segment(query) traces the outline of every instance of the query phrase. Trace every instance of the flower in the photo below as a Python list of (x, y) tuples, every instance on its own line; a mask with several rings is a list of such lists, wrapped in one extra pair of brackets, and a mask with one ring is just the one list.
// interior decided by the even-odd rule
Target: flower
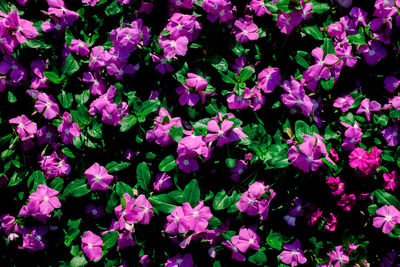
[(376, 215), (378, 216), (373, 218), (373, 226), (377, 228), (383, 227), (382, 228), (382, 232), (386, 234), (387, 234), (392, 231), (392, 230), (395, 225), (396, 224), (400, 223), (400, 212), (393, 206), (391, 206), (385, 205), (380, 208), (376, 210)]
[(236, 37), (237, 40), (242, 43), (251, 40), (256, 40), (259, 38), (259, 34), (257, 32), (258, 28), (256, 24), (255, 24), (250, 20), (246, 20), (242, 18), (240, 18), (236, 20), (234, 24), (235, 30), (234, 30)]
[(21, 141), (25, 141), (29, 139), (33, 138), (37, 131), (37, 124), (28, 119), (25, 115), (21, 115), (21, 116), (16, 117), (9, 120), (10, 125), (11, 124), (17, 124), (17, 132)]
[(286, 264), (290, 264), (292, 267), (296, 266), (300, 264), (303, 264), (307, 262), (307, 260), (304, 256), (303, 252), (300, 248), (301, 244), (299, 240), (297, 239), (292, 243), (288, 244), (284, 244), (283, 247), (285, 250), (280, 253), (279, 257), (282, 262)]
[(107, 190), (113, 178), (113, 176), (108, 174), (107, 169), (102, 166), (101, 166), (96, 162), (89, 168), (85, 171), (85, 174), (92, 191), (95, 190)]
[(201, 199), (198, 204), (195, 208), (192, 208), (190, 204), (187, 202), (183, 203), (182, 205), (185, 216), (181, 219), (182, 223), (189, 226), (190, 230), (194, 230), (196, 232), (201, 232), (206, 229), (207, 225), (208, 227), (208, 222), (213, 216), (211, 213), (210, 208), (206, 206), (204, 206), (204, 203)]
[(392, 173), (385, 173), (383, 174), (383, 178), (385, 181), (384, 188), (388, 190), (394, 191), (398, 186), (400, 182), (399, 183), (397, 172), (395, 171), (390, 172)]
[(43, 112), (44, 109), (44, 117), (49, 120), (53, 119), (55, 117), (59, 114), (59, 109), (58, 104), (54, 103), (56, 101), (54, 97), (50, 95), (50, 96), (45, 93), (39, 93), (38, 96), (38, 100), (35, 104), (35, 108), (40, 112)]
[(333, 105), (334, 107), (339, 108), (340, 108), (341, 111), (344, 112), (348, 111), (350, 107), (354, 102), (354, 100), (352, 96), (350, 95), (345, 95), (342, 97), (340, 97), (336, 99)]
[(330, 258), (329, 262), (333, 263), (333, 267), (340, 267), (340, 266), (349, 262), (349, 257), (348, 255), (344, 253), (344, 247), (342, 246), (336, 246), (334, 251), (330, 252), (328, 255)]
[(103, 242), (100, 236), (96, 235), (92, 232), (90, 231), (86, 231), (84, 235), (82, 236), (82, 240), (81, 247), (85, 255), (92, 261), (97, 261), (101, 258), (102, 254), (102, 250), (101, 246), (103, 245)]
[(37, 190), (29, 196), (29, 200), (38, 202), (40, 207), (40, 212), (43, 214), (48, 214), (52, 212), (55, 208), (60, 208), (61, 204), (57, 196), (59, 192), (56, 190), (52, 189), (45, 185), (42, 184), (38, 185)]

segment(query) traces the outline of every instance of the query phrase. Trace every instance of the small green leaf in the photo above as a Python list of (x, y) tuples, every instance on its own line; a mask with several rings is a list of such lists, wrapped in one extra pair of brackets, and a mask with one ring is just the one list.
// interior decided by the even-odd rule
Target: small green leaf
[(236, 198), (236, 192), (235, 190), (231, 196), (229, 196), (227, 195), (224, 189), (223, 189), (217, 193), (214, 198), (213, 203), (213, 209), (216, 210), (223, 210), (227, 208), (233, 204), (235, 202)]
[(315, 0), (312, 0), (313, 5), (312, 12), (314, 12), (318, 14), (322, 14), (329, 10), (330, 8), (329, 4), (325, 3), (321, 3)]
[(158, 195), (155, 195), (148, 197), (149, 202), (158, 210), (164, 213), (169, 214), (177, 207), (176, 204), (176, 203), (173, 198), (166, 194), (162, 194)]
[(72, 151), (71, 152), (70, 148), (66, 147), (62, 149), (62, 152), (68, 157), (72, 158), (76, 158)]
[(136, 171), (137, 176), (137, 180), (139, 184), (140, 187), (147, 192), (151, 191), (150, 190), (150, 184), (151, 176), (149, 168), (145, 162), (142, 162), (138, 164)]
[(131, 165), (131, 162), (122, 162), (118, 163), (114, 161), (112, 162), (111, 162), (105, 166), (108, 172), (108, 173), (112, 173), (117, 172), (123, 170), (127, 168)]
[(105, 12), (107, 16), (114, 15), (115, 15), (122, 12), (122, 8), (120, 4), (119, 4), (117, 0), (114, 0), (110, 5), (106, 7)]
[(80, 255), (82, 256), (76, 256), (71, 260), (70, 265), (72, 267), (80, 267), (85, 265), (88, 264), (87, 260), (86, 260), (84, 255)]
[(264, 252), (263, 253), (263, 249), (261, 249), (256, 252), (256, 253), (252, 255), (248, 258), (249, 262), (254, 264), (258, 266), (262, 266), (267, 260), (267, 258)]
[(209, 57), (209, 61), (213, 67), (219, 71), (225, 72), (228, 71), (228, 64), (226, 60), (222, 57), (218, 55), (214, 55), (214, 56)]
[(64, 68), (64, 73), (69, 76), (73, 75), (73, 74), (79, 70), (80, 66), (76, 59), (71, 54), (66, 58)]
[(170, 134), (172, 138), (173, 138), (175, 142), (179, 143), (179, 142), (183, 137), (183, 131), (182, 127), (172, 126), (170, 129)]
[(189, 184), (185, 187), (184, 191), (184, 195), (183, 198), (184, 202), (189, 202), (192, 207), (195, 207), (198, 203), (200, 199), (200, 191), (198, 183), (196, 179), (194, 179), (189, 182)]
[(323, 35), (319, 29), (320, 28), (316, 25), (311, 25), (313, 26), (304, 27), (302, 30), (307, 34), (311, 35), (314, 39), (319, 40), (323, 40)]
[(234, 167), (236, 163), (236, 159), (228, 158), (226, 158), (225, 161), (227, 167), (230, 168), (234, 168)]
[(171, 155), (169, 155), (162, 160), (159, 165), (159, 170), (163, 172), (167, 172), (172, 170), (173, 169), (174, 169), (177, 164), (175, 158)]
[(121, 197), (124, 193), (128, 193), (132, 198), (133, 196), (133, 191), (131, 187), (127, 184), (123, 182), (119, 181), (116, 186), (116, 191), (115, 191), (118, 196)]
[(125, 132), (127, 131), (133, 126), (137, 123), (137, 117), (133, 115), (127, 115), (120, 121), (121, 129), (120, 127), (120, 132)]
[(249, 66), (247, 66), (243, 68), (240, 71), (239, 78), (239, 82), (243, 82), (247, 80), (252, 76), (255, 71), (253, 67)]
[(314, 131), (313, 131), (311, 127), (303, 121), (298, 120), (298, 121), (295, 122), (295, 134), (299, 141), (303, 141), (302, 137), (306, 134), (313, 136)]
[(103, 245), (102, 246), (104, 249), (108, 249), (113, 247), (117, 242), (119, 235), (120, 234), (116, 231), (111, 231), (107, 233), (106, 232), (103, 236), (102, 234)]
[(62, 80), (57, 73), (53, 72), (45, 72), (43, 73), (46, 78), (50, 81), (56, 84), (59, 84)]
[(394, 206), (397, 208), (399, 208), (400, 207), (400, 203), (396, 197), (380, 189), (378, 189), (371, 193), (371, 196), (375, 198), (378, 203), (390, 206)]
[(367, 45), (367, 42), (365, 40), (365, 36), (362, 34), (357, 34), (353, 35), (348, 35), (347, 37), (350, 42), (355, 45)]
[(85, 195), (89, 193), (90, 191), (91, 190), (87, 188), (86, 179), (78, 179), (80, 178), (76, 179), (67, 185), (67, 186), (64, 190), (63, 194), (66, 196), (80, 197)]

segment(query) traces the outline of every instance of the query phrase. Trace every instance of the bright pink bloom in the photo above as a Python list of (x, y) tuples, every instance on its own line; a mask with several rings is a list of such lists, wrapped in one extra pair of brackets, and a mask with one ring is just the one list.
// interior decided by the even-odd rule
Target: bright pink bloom
[(301, 244), (299, 240), (297, 239), (292, 243), (288, 244), (284, 244), (283, 247), (285, 250), (280, 253), (279, 257), (282, 262), (286, 264), (290, 264), (292, 267), (296, 266), (300, 264), (303, 264), (307, 262), (307, 260), (304, 256), (303, 252), (300, 248)]
[(250, 248), (256, 250), (260, 249), (259, 243), (260, 239), (260, 237), (253, 231), (251, 229), (241, 228), (239, 232), (239, 238), (237, 246), (239, 250), (243, 253), (245, 253), (249, 247)]
[(369, 121), (371, 120), (371, 112), (374, 111), (379, 111), (381, 108), (381, 104), (375, 101), (371, 101), (367, 98), (366, 98), (361, 102), (360, 106), (357, 111), (356, 114), (360, 114), (365, 113), (365, 116), (368, 122)]
[(113, 176), (108, 174), (107, 169), (102, 166), (101, 166), (96, 162), (89, 168), (85, 171), (85, 174), (88, 180), (89, 185), (91, 186), (91, 190), (107, 190), (113, 178)]
[(265, 92), (263, 93), (270, 93), (274, 91), (275, 87), (280, 85), (281, 83), (281, 77), (280, 73), (279, 68), (267, 68), (263, 70), (258, 74), (258, 79), (257, 86)]
[(54, 209), (62, 207), (61, 206), (61, 204), (57, 196), (59, 192), (53, 189), (52, 189), (45, 185), (42, 184), (38, 186), (36, 191), (29, 196), (29, 200), (32, 201), (38, 202), (40, 206), (40, 212), (44, 214), (48, 214), (52, 212)]
[(209, 207), (205, 206), (204, 207), (204, 202), (201, 200), (195, 208), (192, 208), (190, 204), (187, 202), (183, 203), (182, 205), (185, 216), (181, 220), (184, 225), (188, 225), (190, 226), (190, 230), (193, 230), (198, 233), (204, 231), (208, 225), (208, 221), (212, 218), (213, 215), (212, 215)]
[(348, 111), (350, 107), (354, 102), (354, 101), (353, 97), (349, 95), (345, 95), (345, 96), (337, 98), (334, 103), (333, 106), (337, 108), (340, 108), (341, 111), (344, 112)]
[(387, 234), (392, 231), (393, 227), (397, 224), (400, 223), (400, 212), (393, 206), (389, 206), (385, 205), (375, 211), (377, 216), (378, 217), (374, 217), (373, 222), (373, 226), (377, 228), (381, 228), (382, 226), (382, 232), (386, 234)]
[(59, 108), (55, 98), (51, 95), (50, 96), (45, 93), (39, 93), (38, 97), (38, 101), (35, 103), (35, 107), (39, 112), (43, 112), (44, 109), (44, 117), (49, 120), (53, 119), (55, 117), (59, 114)]
[(29, 139), (33, 138), (37, 131), (37, 124), (28, 119), (25, 115), (21, 115), (21, 116), (16, 117), (9, 120), (10, 125), (11, 124), (17, 124), (17, 132), (21, 141), (25, 141)]
[(80, 40), (74, 39), (72, 40), (71, 41), (71, 45), (69, 48), (69, 49), (77, 54), (78, 54), (83, 57), (87, 56), (89, 53), (90, 52), (88, 44)]
[(84, 235), (82, 236), (82, 240), (81, 247), (85, 255), (92, 261), (97, 261), (101, 258), (102, 254), (102, 250), (101, 246), (103, 245), (103, 242), (100, 236), (96, 235), (92, 232), (90, 231), (86, 231)]
[(330, 258), (330, 260), (329, 260), (333, 265), (333, 267), (340, 267), (340, 266), (349, 262), (349, 257), (344, 251), (344, 247), (342, 246), (336, 246), (334, 251), (333, 251), (328, 254)]
[(395, 171), (390, 172), (392, 173), (385, 173), (383, 174), (383, 178), (385, 181), (384, 188), (388, 190), (394, 191), (398, 186), (400, 182), (399, 183), (397, 172)]
[(235, 27), (234, 32), (236, 36), (236, 39), (241, 43), (249, 41), (256, 40), (259, 38), (259, 34), (257, 32), (258, 28), (256, 24), (255, 24), (250, 20), (246, 20), (242, 18), (240, 18), (235, 21), (234, 26)]

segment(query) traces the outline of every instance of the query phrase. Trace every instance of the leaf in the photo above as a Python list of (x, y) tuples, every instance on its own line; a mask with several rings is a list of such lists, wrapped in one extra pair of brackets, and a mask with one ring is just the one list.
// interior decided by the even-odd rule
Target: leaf
[(324, 50), (324, 55), (326, 56), (328, 54), (333, 54), (335, 55), (336, 53), (334, 48), (333, 43), (331, 38), (324, 38), (324, 42), (322, 46), (323, 52)]
[(353, 35), (348, 35), (347, 37), (350, 42), (355, 45), (367, 45), (367, 42), (365, 40), (365, 36), (362, 34), (357, 34)]
[(247, 80), (252, 76), (255, 71), (253, 67), (249, 66), (247, 66), (245, 67), (240, 70), (239, 79), (238, 81), (241, 82), (243, 82)]
[(311, 25), (313, 26), (304, 27), (302, 30), (307, 34), (311, 35), (314, 39), (319, 40), (323, 40), (323, 35), (320, 31), (318, 26), (316, 25)]
[(389, 117), (392, 119), (400, 118), (400, 110), (391, 110), (389, 114)]
[(369, 205), (367, 208), (368, 212), (372, 214), (373, 215), (377, 214), (376, 213), (377, 208), (378, 210), (378, 206), (375, 204), (371, 204), (373, 205)]
[(104, 167), (107, 169), (108, 173), (112, 173), (117, 172), (123, 170), (127, 168), (131, 165), (131, 162), (124, 162), (118, 163), (114, 161), (109, 163)]
[(226, 158), (225, 161), (226, 166), (229, 168), (234, 168), (234, 167), (236, 163), (236, 159), (228, 158)]
[(322, 14), (329, 10), (330, 8), (329, 4), (325, 3), (321, 3), (314, 0), (312, 0), (313, 5), (312, 12), (314, 12), (318, 14)]
[(228, 71), (227, 74), (225, 74), (221, 72), (219, 72), (220, 75), (222, 80), (226, 83), (235, 84), (237, 83), (237, 74), (234, 73), (230, 71)]
[(169, 192), (168, 195), (169, 196), (175, 200), (176, 202), (181, 204), (184, 203), (184, 195), (183, 197), (184, 192), (181, 190), (176, 190)]
[(151, 176), (149, 168), (145, 162), (142, 162), (138, 164), (136, 171), (137, 176), (137, 180), (139, 184), (140, 187), (147, 192), (149, 192), (150, 186), (150, 182)]
[(295, 57), (295, 61), (301, 66), (306, 69), (308, 69), (310, 66), (305, 58), (306, 57), (308, 56), (308, 53), (304, 51), (297, 51), (297, 53)]
[(158, 210), (164, 213), (169, 214), (177, 207), (176, 204), (176, 203), (173, 198), (166, 194), (162, 194), (158, 195), (155, 195), (148, 197), (149, 202)]
[(172, 138), (173, 138), (175, 142), (179, 143), (180, 141), (183, 137), (183, 131), (182, 127), (172, 126), (170, 129), (170, 134)]
[(79, 179), (76, 179), (67, 185), (67, 186), (64, 190), (63, 194), (66, 196), (80, 197), (85, 195), (89, 193), (91, 190), (87, 188), (86, 179), (82, 178), (82, 179), (77, 178)]
[(64, 184), (64, 180), (61, 178), (59, 177), (55, 179), (50, 183), (49, 187), (53, 189), (58, 191), (58, 193), (59, 191), (60, 193), (63, 188)]
[(65, 109), (69, 109), (72, 105), (73, 101), (73, 97), (72, 93), (67, 93), (63, 90), (61, 90), (61, 92), (57, 97), (61, 104)]
[(105, 249), (108, 249), (113, 247), (117, 242), (119, 235), (120, 234), (116, 231), (111, 231), (109, 232), (108, 232), (103, 235), (102, 236), (103, 243), (102, 247)]
[(146, 117), (151, 113), (156, 111), (159, 108), (160, 102), (158, 99), (150, 99), (152, 100), (148, 100), (144, 101), (140, 108), (141, 110), (141, 111), (137, 113), (139, 122), (144, 122)]
[(43, 73), (46, 78), (52, 82), (56, 84), (59, 84), (62, 80), (57, 73), (53, 72), (45, 72)]
[(311, 127), (309, 126), (303, 121), (298, 120), (298, 121), (295, 122), (295, 134), (299, 141), (303, 141), (302, 137), (306, 134), (313, 136), (314, 131), (313, 131)]
[(209, 56), (209, 61), (213, 67), (219, 71), (225, 72), (228, 71), (228, 64), (226, 60), (224, 58), (219, 55), (215, 55), (210, 57)]
[(69, 76), (70, 76), (79, 70), (80, 66), (79, 64), (74, 57), (73, 57), (71, 53), (70, 56), (69, 54), (65, 61), (64, 69), (63, 73)]
[(76, 158), (72, 151), (67, 147), (66, 147), (62, 149), (62, 151), (67, 157), (72, 158)]
[(173, 169), (174, 169), (177, 164), (175, 158), (171, 155), (169, 155), (162, 160), (159, 165), (159, 170), (163, 172), (167, 172), (172, 170)]
[(80, 267), (85, 265), (88, 264), (87, 260), (86, 260), (84, 255), (80, 255), (82, 256), (76, 256), (71, 260), (70, 265), (72, 267)]
[(200, 199), (200, 191), (198, 183), (196, 179), (192, 179), (186, 186), (184, 190), (184, 194), (183, 199), (184, 202), (189, 202), (192, 207), (195, 207), (198, 203)]
[(396, 197), (380, 189), (378, 189), (371, 193), (371, 197), (372, 195), (376, 200), (378, 203), (390, 206), (394, 206), (398, 209), (400, 207), (400, 203)]
[(270, 232), (266, 240), (268, 245), (274, 249), (279, 250), (279, 251), (282, 250), (283, 242), (283, 238), (280, 233), (273, 232), (271, 229)]
[(119, 181), (116, 186), (116, 191), (115, 191), (118, 196), (121, 197), (124, 193), (128, 193), (132, 198), (133, 196), (133, 191), (131, 187), (127, 184), (123, 182)]
[(122, 12), (122, 8), (119, 4), (117, 0), (114, 0), (110, 5), (106, 7), (105, 12), (107, 16), (114, 15), (115, 15)]
[(332, 77), (328, 80), (321, 80), (321, 85), (324, 90), (331, 90), (333, 88), (334, 84), (334, 77)]
[(229, 196), (227, 195), (224, 189), (223, 189), (217, 193), (214, 198), (213, 203), (213, 209), (216, 210), (223, 210), (227, 208), (233, 204), (236, 198), (236, 192), (235, 190), (231, 196)]
[(254, 264), (258, 266), (262, 266), (267, 260), (267, 258), (264, 252), (263, 253), (263, 249), (259, 249), (256, 253), (252, 255), (248, 258), (249, 262)]
[(120, 132), (125, 132), (127, 131), (133, 126), (137, 123), (137, 117), (133, 115), (127, 115), (120, 121), (121, 129), (120, 127)]

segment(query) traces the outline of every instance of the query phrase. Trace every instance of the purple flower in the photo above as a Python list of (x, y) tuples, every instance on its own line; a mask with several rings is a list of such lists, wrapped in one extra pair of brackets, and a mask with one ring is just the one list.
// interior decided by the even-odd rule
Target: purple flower
[(383, 137), (384, 137), (386, 141), (388, 146), (395, 146), (397, 145), (399, 141), (398, 130), (398, 126), (396, 125), (392, 126), (390, 126), (382, 131)]
[(239, 247), (238, 249), (239, 241), (239, 236), (237, 235), (234, 236), (233, 235), (230, 241), (224, 241), (221, 243), (232, 251), (232, 259), (234, 259), (238, 261), (245, 261), (246, 259), (243, 255), (239, 253)]
[(78, 54), (83, 57), (87, 56), (89, 53), (90, 52), (88, 44), (80, 40), (74, 39), (72, 40), (71, 41), (71, 45), (69, 48), (69, 49), (77, 54)]
[(165, 267), (193, 267), (194, 265), (192, 258), (192, 256), (190, 253), (186, 253), (183, 257), (179, 254), (174, 257), (168, 259), (164, 266)]
[(377, 228), (381, 228), (382, 226), (382, 232), (386, 234), (387, 234), (392, 231), (393, 227), (397, 224), (400, 223), (400, 212), (393, 206), (384, 205), (376, 211), (376, 215), (378, 216), (373, 218), (373, 226)]
[(263, 93), (270, 93), (274, 91), (275, 87), (280, 85), (281, 83), (281, 77), (280, 73), (279, 68), (266, 68), (259, 73), (258, 76), (257, 86), (265, 92)]
[(48, 85), (46, 84), (48, 81), (48, 79), (44, 76), (44, 72), (46, 71), (42, 60), (40, 59), (38, 59), (33, 61), (32, 60), (31, 65), (32, 75), (33, 77), (31, 81), (31, 85), (33, 89), (42, 88), (48, 88)]
[(12, 82), (16, 84), (26, 78), (26, 71), (24, 67), (22, 65), (18, 64), (16, 59), (10, 56), (6, 55), (3, 57), (3, 61), (0, 64), (0, 74), (6, 75), (11, 69), (10, 76), (10, 78)]
[(100, 166), (96, 161), (91, 167), (86, 170), (84, 174), (86, 175), (87, 179), (92, 191), (95, 190), (107, 190), (113, 178), (113, 176), (108, 174), (107, 169), (102, 166)]
[(15, 31), (13, 33), (18, 42), (21, 43), (25, 43), (27, 38), (28, 39), (33, 39), (37, 37), (38, 33), (37, 29), (33, 26), (33, 22), (28, 21), (20, 18), (17, 14), (17, 10), (15, 9), (14, 11), (10, 12), (6, 18), (4, 20), (4, 26)]
[(183, 56), (186, 55), (188, 42), (189, 42), (188, 38), (185, 36), (181, 36), (175, 40), (171, 40), (164, 37), (159, 38), (159, 44), (160, 48), (164, 49), (164, 58), (169, 59), (177, 55)]
[(181, 223), (189, 226), (191, 231), (192, 230), (196, 232), (194, 233), (198, 233), (204, 231), (208, 225), (208, 221), (214, 216), (211, 213), (210, 208), (206, 206), (204, 206), (204, 203), (201, 199), (198, 204), (195, 208), (192, 208), (190, 204), (187, 202), (183, 203), (182, 205), (185, 216), (181, 219)]
[(39, 203), (40, 208), (40, 212), (43, 214), (48, 214), (52, 212), (55, 208), (60, 208), (61, 204), (57, 196), (59, 192), (53, 189), (52, 189), (45, 185), (42, 184), (38, 186), (36, 191), (29, 196), (30, 201)]
[(283, 85), (283, 89), (288, 93), (286, 94), (282, 94), (281, 96), (281, 100), (286, 107), (291, 107), (295, 106), (301, 109), (304, 115), (306, 116), (310, 116), (312, 111), (313, 105), (312, 101), (311, 100), (305, 93), (305, 91), (303, 87), (304, 83), (304, 81), (299, 82), (292, 77), (291, 76), (291, 81), (284, 81)]
[(55, 103), (56, 99), (52, 96), (50, 94), (50, 96), (45, 93), (39, 93), (38, 97), (38, 101), (35, 103), (35, 107), (38, 111), (39, 112), (43, 112), (44, 109), (44, 117), (49, 120), (53, 119), (55, 117), (59, 114), (59, 109), (58, 104)]
[(249, 247), (250, 248), (256, 250), (260, 249), (259, 242), (260, 242), (260, 238), (253, 230), (244, 228), (241, 228), (239, 232), (239, 238), (237, 246), (239, 250), (243, 253), (245, 253)]
[(392, 171), (391, 173), (385, 173), (383, 174), (383, 178), (385, 182), (384, 187), (385, 189), (393, 191), (398, 187), (399, 183), (400, 183), (398, 179), (398, 175), (396, 171)]
[(92, 70), (96, 71), (101, 69), (105, 64), (105, 52), (103, 47), (101, 46), (97, 46), (93, 48), (92, 49), (90, 56), (89, 68)]
[(73, 137), (78, 137), (81, 133), (80, 129), (77, 123), (76, 122), (72, 122), (72, 118), (70, 114), (68, 112), (64, 112), (63, 116), (62, 117), (63, 120), (61, 124), (57, 129), (60, 134), (61, 132), (61, 137), (64, 143), (64, 144), (68, 145), (69, 144), (73, 144)]
[(303, 252), (300, 248), (301, 244), (299, 240), (297, 239), (292, 243), (288, 244), (284, 244), (283, 247), (285, 250), (280, 253), (279, 257), (282, 262), (286, 264), (290, 264), (292, 267), (296, 266), (300, 264), (303, 264), (307, 262), (307, 260), (304, 256)]
[(63, 0), (47, 0), (47, 1), (49, 5), (48, 13), (49, 15), (53, 15), (65, 21), (67, 25), (72, 26), (75, 20), (79, 19), (79, 14), (66, 8)]
[(37, 124), (28, 119), (25, 115), (21, 115), (21, 116), (16, 117), (9, 120), (10, 125), (11, 124), (17, 124), (17, 132), (21, 141), (25, 141), (29, 139), (33, 138), (37, 131)]
[(367, 98), (366, 98), (361, 102), (360, 106), (357, 111), (356, 114), (360, 114), (365, 113), (365, 116), (368, 122), (369, 121), (371, 120), (371, 112), (374, 111), (379, 111), (381, 108), (381, 104), (375, 101), (371, 101)]
[(318, 169), (324, 162), (320, 159), (321, 155), (321, 151), (320, 148), (316, 147), (313, 142), (309, 141), (310, 142), (305, 142), (297, 147), (293, 145), (288, 151), (289, 155), (288, 160), (291, 161), (292, 165), (299, 168), (305, 172), (314, 171)]
[(167, 60), (166, 58), (157, 56), (153, 54), (150, 54), (153, 62), (160, 62), (155, 68), (157, 71), (164, 75), (167, 72), (172, 72), (174, 69), (171, 65)]
[(363, 45), (359, 46), (358, 51), (364, 58), (367, 64), (371, 66), (376, 65), (379, 61), (387, 56), (387, 52), (385, 48), (386, 47), (383, 47), (381, 42), (373, 40), (369, 40), (371, 41), (368, 41), (368, 45)]
[(384, 80), (384, 87), (387, 91), (392, 93), (399, 87), (400, 83), (400, 82), (396, 77), (392, 76), (386, 76)]
[(101, 258), (102, 254), (102, 250), (101, 246), (103, 245), (103, 242), (100, 236), (96, 235), (92, 232), (90, 231), (86, 231), (84, 235), (82, 236), (82, 240), (81, 247), (85, 255), (92, 261), (97, 261)]
[(340, 108), (341, 111), (344, 112), (348, 111), (350, 107), (354, 102), (354, 100), (352, 96), (350, 95), (345, 95), (342, 97), (340, 97), (336, 99), (333, 105), (334, 107), (339, 108)]
[(35, 251), (39, 251), (44, 249), (46, 245), (43, 239), (43, 237), (48, 231), (48, 227), (43, 225), (38, 227), (32, 228), (25, 227), (22, 229), (23, 239), (22, 246), (19, 246), (18, 249), (26, 249), (33, 252)]
[(344, 247), (342, 246), (336, 246), (334, 251), (333, 251), (328, 254), (330, 258), (329, 262), (333, 263), (333, 267), (340, 267), (340, 266), (349, 262), (349, 257), (344, 251)]
[(246, 20), (242, 18), (240, 18), (235, 21), (234, 26), (234, 32), (238, 41), (242, 43), (249, 41), (257, 40), (259, 38), (259, 34), (257, 32), (258, 28), (256, 24), (255, 24), (250, 20)]
[(154, 189), (157, 191), (164, 191), (168, 189), (172, 184), (173, 182), (171, 178), (168, 174), (164, 172), (165, 173), (158, 173), (156, 176), (156, 180), (153, 185)]

